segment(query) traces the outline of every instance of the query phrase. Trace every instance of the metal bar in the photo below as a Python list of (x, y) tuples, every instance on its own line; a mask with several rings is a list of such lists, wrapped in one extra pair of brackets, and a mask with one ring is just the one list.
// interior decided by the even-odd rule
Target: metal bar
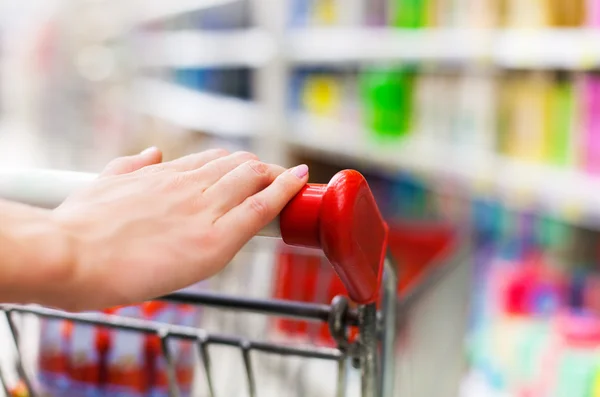
[(168, 380), (169, 386), (169, 397), (180, 397), (180, 393), (178, 385), (177, 378), (175, 370), (175, 363), (168, 344), (169, 335), (169, 331), (164, 327), (163, 330), (159, 332), (160, 343), (161, 349), (162, 354), (165, 360)]
[(361, 306), (359, 310), (360, 320), (359, 322), (360, 334), (359, 338), (360, 348), (361, 388), (362, 392), (361, 397), (374, 397), (378, 396), (378, 383), (377, 379), (378, 369), (378, 360), (377, 315), (377, 308), (375, 303)]
[(4, 392), (6, 397), (10, 397), (11, 395), (4, 372), (4, 371), (0, 365), (0, 383)]
[(214, 386), (212, 379), (211, 372), (211, 366), (210, 357), (207, 346), (206, 339), (205, 337), (199, 337), (197, 344), (198, 351), (201, 362), (202, 360), (206, 380), (209, 392), (209, 397), (215, 397)]
[[(56, 208), (73, 192), (86, 186), (93, 182), (98, 176), (97, 174), (59, 170), (43, 169), (0, 169), (0, 198), (35, 206), (50, 209)], [(265, 237), (280, 237), (279, 219), (275, 219), (256, 235)]]
[[(257, 313), (282, 317), (309, 320), (328, 321), (332, 313), (332, 309), (331, 305), (309, 303), (281, 300), (254, 299), (250, 298), (229, 296), (203, 291), (201, 292), (179, 292), (160, 298), (171, 302), (182, 303), (195, 304), (223, 309)], [(358, 312), (351, 310), (347, 312), (346, 320), (348, 325), (358, 325)]]
[(240, 346), (247, 378), (248, 389), (250, 397), (256, 397), (256, 384), (250, 355), (251, 345), (245, 341), (240, 344)]
[(395, 363), (397, 329), (396, 331), (397, 297), (397, 288), (398, 284), (397, 267), (393, 261), (391, 256), (388, 252), (384, 265), (383, 293), (382, 308), (382, 343), (380, 381), (379, 388), (382, 397), (392, 397), (394, 393)]
[(348, 364), (347, 360), (344, 358), (338, 361), (338, 370), (336, 390), (336, 397), (342, 397), (346, 396), (347, 369)]
[(23, 364), (19, 333), (18, 329), (14, 321), (11, 310), (6, 310), (5, 313), (8, 323), (11, 334), (14, 342), (17, 354), (15, 359), (17, 367), (18, 374), (23, 381), (27, 389), (29, 395), (33, 397), (37, 396), (37, 392), (34, 388), (30, 378)]
[[(32, 314), (48, 318), (63, 319), (84, 324), (103, 326), (117, 329), (141, 332), (147, 334), (158, 335), (165, 326), (165, 324), (131, 318), (127, 318), (97, 313), (75, 314), (40, 307), (12, 305), (0, 305), (0, 310), (11, 311)], [(260, 341), (245, 341), (251, 349), (265, 353), (286, 356), (295, 356), (331, 360), (338, 360), (343, 354), (339, 349), (313, 346), (289, 346)], [(189, 327), (169, 325), (169, 336), (173, 338), (197, 341), (199, 337), (204, 337), (207, 344), (216, 344), (237, 347), (245, 340), (240, 338), (217, 334), (206, 334), (204, 330)]]

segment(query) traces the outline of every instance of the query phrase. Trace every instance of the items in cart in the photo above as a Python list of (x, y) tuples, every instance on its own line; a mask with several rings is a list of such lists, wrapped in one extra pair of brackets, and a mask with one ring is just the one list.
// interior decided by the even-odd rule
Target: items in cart
[[(168, 396), (169, 377), (160, 338), (129, 331), (122, 331), (62, 320), (44, 319), (42, 323), (39, 356), (40, 382), (45, 391), (52, 395), (58, 396), (67, 395), (92, 397), (101, 395), (120, 396)], [(130, 318), (135, 318), (176, 325), (197, 326), (199, 319), (199, 310), (188, 305), (170, 304), (162, 302), (148, 302), (141, 305), (123, 307), (107, 310), (103, 313)], [(175, 378), (183, 396), (190, 395), (194, 374), (193, 369), (194, 363), (192, 343), (178, 340), (170, 343), (168, 347), (174, 360)]]

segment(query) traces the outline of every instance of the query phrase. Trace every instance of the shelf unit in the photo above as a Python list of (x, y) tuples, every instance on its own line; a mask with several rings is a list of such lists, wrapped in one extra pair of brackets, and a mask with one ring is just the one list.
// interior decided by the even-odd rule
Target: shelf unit
[[(470, 197), (496, 198), (511, 208), (541, 211), (573, 224), (600, 229), (600, 179), (577, 171), (519, 161), (489, 153), (475, 152), (469, 149), (413, 139), (397, 145), (379, 145), (361, 140), (344, 139), (332, 132), (343, 129), (337, 121), (319, 119), (305, 114), (289, 117), (279, 101), (285, 102), (286, 78), (291, 67), (311, 65), (369, 64), (403, 62), (486, 66), (499, 68), (588, 70), (600, 66), (600, 31), (589, 29), (508, 30), (427, 29), (415, 30), (384, 28), (329, 27), (284, 30), (283, 35), (273, 36), (261, 25), (250, 30), (219, 33), (182, 32), (164, 33), (144, 38), (155, 44), (146, 48), (158, 49), (142, 61), (145, 66), (222, 66), (241, 65), (254, 68), (257, 73), (266, 76), (258, 89), (267, 93), (272, 108), (244, 103), (228, 104), (222, 98), (212, 97), (209, 103), (229, 109), (219, 114), (236, 114), (236, 120), (219, 121), (212, 111), (200, 111), (193, 115), (193, 109), (201, 109), (201, 95), (188, 93), (189, 98), (184, 99), (183, 90), (177, 89), (181, 103), (196, 103), (180, 107), (156, 105), (150, 107), (149, 112), (185, 127), (203, 127), (227, 135), (236, 135), (234, 125), (251, 131), (259, 140), (256, 147), (264, 147), (268, 135), (268, 152), (280, 162), (288, 163), (290, 151), (309, 155), (324, 154), (341, 165), (352, 165), (390, 172), (413, 172), (428, 180), (434, 189), (444, 189), (446, 185), (437, 182), (448, 179), (463, 188), (461, 192)], [(271, 128), (271, 134), (262, 134), (261, 113), (270, 117), (277, 112), (277, 128)], [(182, 47), (211, 49), (206, 51), (180, 51)], [(278, 69), (279, 82), (267, 70)], [(342, 126), (346, 131), (356, 126)], [(457, 166), (448, 169), (449, 161)], [(250, 52), (243, 48), (254, 48)]]
[[(245, 67), (253, 69), (254, 102), (199, 92), (156, 79), (138, 79), (133, 83), (134, 106), (143, 114), (151, 115), (185, 129), (200, 130), (219, 136), (251, 139), (253, 149), (267, 161), (291, 165), (291, 152), (309, 154), (324, 153), (344, 164), (362, 166), (393, 172), (414, 172), (431, 181), (431, 186), (438, 189), (441, 176), (465, 187), (463, 193), (478, 197), (495, 197), (516, 208), (531, 208), (544, 211), (572, 223), (600, 228), (600, 181), (583, 173), (540, 165), (528, 164), (487, 153), (478, 153), (433, 142), (408, 141), (403, 144), (383, 147), (361, 140), (342, 139), (329, 131), (340, 129), (339, 123), (302, 115), (288, 116), (286, 93), (289, 73), (294, 66), (344, 64), (369, 64), (403, 62), (443, 63), (500, 68), (562, 68), (572, 70), (585, 70), (600, 66), (600, 30), (582, 29), (511, 30), (425, 29), (405, 29), (350, 27), (290, 28), (286, 27), (288, 2), (277, 0), (250, 0), (254, 26), (246, 29), (215, 31), (186, 30), (182, 31), (149, 30), (135, 36), (136, 65), (143, 68), (195, 67)], [(205, 8), (233, 3), (240, 0), (204, 0), (146, 1), (139, 7), (139, 0), (126, 3), (138, 11), (133, 18), (134, 27)], [(450, 170), (446, 165), (449, 160), (458, 165)]]
[[(432, 189), (443, 193), (462, 194), (467, 198), (471, 197), (488, 198), (498, 200), (508, 207), (517, 210), (537, 210), (577, 225), (593, 228), (600, 227), (600, 178), (587, 175), (582, 172), (525, 162), (490, 153), (474, 151), (470, 148), (444, 144), (416, 135), (401, 142), (393, 144), (346, 137), (357, 133), (367, 136), (358, 128), (328, 119), (318, 118), (305, 114), (299, 114), (292, 118), (292, 133), (287, 140), (288, 144), (303, 153), (325, 155), (331, 161), (342, 165), (355, 164), (364, 168), (376, 169), (390, 173), (409, 172), (419, 176), (428, 182)], [(453, 188), (446, 183), (452, 181)]]

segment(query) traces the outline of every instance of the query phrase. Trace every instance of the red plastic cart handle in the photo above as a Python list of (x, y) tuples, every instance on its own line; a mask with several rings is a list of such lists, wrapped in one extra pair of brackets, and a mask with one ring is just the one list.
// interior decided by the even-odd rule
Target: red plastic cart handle
[(365, 179), (358, 171), (344, 170), (335, 175), (327, 185), (317, 184), (308, 184), (295, 198), (290, 201), (280, 215), (280, 228), (283, 241), (290, 245), (322, 249), (348, 291), (350, 298), (360, 304), (373, 303), (378, 297), (388, 236), (388, 228), (379, 211), (374, 198)]

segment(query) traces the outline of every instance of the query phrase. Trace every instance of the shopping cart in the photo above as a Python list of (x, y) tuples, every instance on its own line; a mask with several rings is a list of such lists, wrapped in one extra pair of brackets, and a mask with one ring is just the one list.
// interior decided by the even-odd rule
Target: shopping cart
[[(209, 347), (219, 345), (237, 348), (244, 366), (248, 396), (261, 395), (260, 386), (256, 383), (253, 353), (300, 357), (332, 361), (337, 364), (336, 396), (346, 396), (348, 363), (360, 370), (361, 396), (392, 396), (398, 389), (394, 383), (405, 378), (395, 367), (398, 349), (396, 340), (399, 327), (406, 329), (412, 317), (411, 313), (439, 281), (450, 276), (463, 262), (464, 252), (438, 266), (424, 267), (426, 260), (435, 263), (450, 249), (455, 249), (459, 240), (446, 233), (438, 240), (409, 239), (399, 243), (406, 245), (433, 244), (437, 249), (432, 257), (415, 259), (414, 255), (408, 262), (414, 265), (401, 285), (402, 299), (398, 301), (398, 274), (396, 266), (387, 250), (388, 227), (382, 219), (366, 181), (358, 172), (346, 170), (339, 173), (326, 185), (309, 184), (290, 202), (276, 221), (261, 232), (261, 236), (280, 237), (287, 245), (316, 248), (322, 251), (343, 284), (348, 296), (335, 296), (329, 304), (232, 296), (208, 292), (178, 292), (158, 299), (166, 301), (198, 305), (219, 309), (263, 314), (280, 318), (296, 319), (326, 323), (334, 343), (333, 347), (275, 342), (209, 332), (194, 327), (176, 326), (141, 320), (95, 313), (73, 314), (35, 306), (1, 305), (0, 309), (5, 313), (17, 352), (14, 365), (28, 395), (40, 395), (32, 369), (28, 367), (21, 348), (21, 330), (16, 319), (21, 314), (34, 315), (41, 318), (62, 319), (78, 323), (153, 335), (159, 339), (161, 353), (167, 365), (169, 396), (179, 396), (174, 361), (168, 343), (173, 340), (191, 341), (196, 346), (209, 396), (216, 395), (212, 379), (213, 361)], [(44, 170), (0, 171), (0, 197), (48, 208), (58, 206), (69, 193), (94, 179), (95, 175), (70, 172)], [(10, 395), (9, 385), (0, 370), (0, 379), (6, 394)], [(455, 306), (467, 306), (462, 293)], [(459, 288), (465, 292), (464, 277), (460, 277)], [(450, 286), (452, 295), (458, 285), (454, 283)], [(351, 334), (350, 329), (359, 330)]]

